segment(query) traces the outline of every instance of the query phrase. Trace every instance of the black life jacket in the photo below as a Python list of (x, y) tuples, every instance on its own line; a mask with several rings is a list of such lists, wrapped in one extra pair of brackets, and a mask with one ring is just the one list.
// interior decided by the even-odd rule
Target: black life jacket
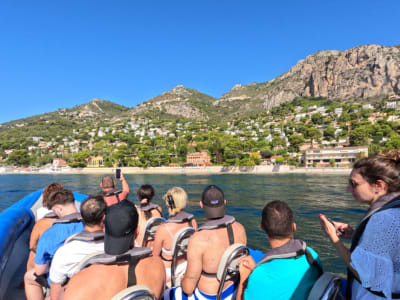
[[(211, 230), (225, 227), (227, 230), (227, 232), (230, 246), (234, 244), (234, 236), (233, 232), (232, 225), (235, 221), (235, 219), (233, 216), (225, 215), (225, 216), (221, 218), (208, 220), (207, 222), (202, 225), (197, 229), (198, 231), (203, 230)], [(207, 277), (215, 277), (218, 275), (215, 273), (209, 273), (204, 271), (203, 270), (201, 274)]]
[(151, 217), (151, 210), (155, 209), (160, 213), (161, 217), (163, 217), (161, 212), (158, 208), (160, 207), (158, 205), (151, 203), (150, 203), (143, 206), (137, 206), (140, 210), (144, 212), (145, 214), (146, 219), (150, 219)]
[(192, 214), (187, 213), (183, 211), (180, 211), (180, 212), (173, 216), (169, 218), (166, 222), (167, 223), (183, 223), (187, 222), (190, 227), (194, 227), (192, 225), (192, 221), (194, 217)]
[(136, 281), (135, 268), (140, 259), (152, 256), (152, 249), (145, 247), (135, 247), (122, 254), (118, 255), (111, 255), (106, 253), (97, 255), (89, 259), (83, 267), (84, 268), (94, 264), (98, 264), (113, 265), (115, 264), (120, 265), (129, 264), (128, 273), (128, 282), (127, 287), (131, 286), (136, 285)]
[[(104, 191), (101, 193), (103, 197), (108, 197), (115, 196), (118, 202), (118, 203), (122, 200), (118, 197), (120, 196), (118, 195), (122, 193), (122, 190), (118, 190), (114, 189), (109, 191)], [(125, 199), (121, 199), (123, 200)]]
[[(400, 208), (400, 196), (397, 196), (382, 206), (368, 211), (366, 215), (362, 218), (353, 235), (351, 245), (350, 252), (353, 252), (360, 240), (363, 233), (364, 232), (369, 221), (372, 216), (377, 213), (389, 209), (396, 208)], [(354, 276), (353, 272), (349, 269), (347, 270), (348, 280), (346, 292), (346, 296), (348, 299), (351, 297), (351, 293), (352, 283), (354, 279), (358, 281), (361, 284), (360, 280)], [(369, 288), (365, 288), (371, 293), (380, 297), (386, 298), (384, 294), (381, 292), (374, 291)], [(400, 293), (392, 293), (392, 299), (400, 299)]]
[(101, 230), (96, 231), (92, 232), (86, 231), (88, 230), (83, 230), (82, 232), (75, 234), (68, 238), (64, 243), (65, 244), (66, 244), (72, 241), (76, 241), (91, 242), (100, 243), (104, 241), (104, 232)]
[(63, 223), (77, 223), (82, 221), (82, 217), (80, 213), (78, 212), (77, 212), (65, 216), (58, 219), (53, 223), (53, 225)]

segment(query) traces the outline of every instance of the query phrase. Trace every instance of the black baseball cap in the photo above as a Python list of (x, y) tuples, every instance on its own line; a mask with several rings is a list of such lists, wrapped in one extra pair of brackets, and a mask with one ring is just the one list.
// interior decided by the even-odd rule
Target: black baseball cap
[(118, 255), (124, 253), (132, 248), (134, 238), (138, 223), (138, 216), (136, 208), (130, 201), (124, 200), (107, 208), (105, 220), (105, 229), (104, 250), (106, 254)]
[(205, 188), (205, 189), (202, 194), (202, 198), (203, 208), (205, 212), (207, 219), (215, 219), (224, 217), (225, 213), (225, 203), (224, 194), (222, 190), (218, 187), (214, 185), (210, 185)]

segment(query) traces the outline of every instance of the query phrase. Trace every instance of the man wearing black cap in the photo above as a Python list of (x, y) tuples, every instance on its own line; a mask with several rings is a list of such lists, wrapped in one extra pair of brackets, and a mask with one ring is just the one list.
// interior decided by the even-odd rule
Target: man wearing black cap
[(119, 180), (121, 181), (122, 185), (122, 191), (117, 191), (115, 188), (115, 183), (112, 177), (111, 176), (107, 176), (103, 177), (101, 182), (100, 185), (104, 199), (108, 206), (118, 203), (120, 201), (127, 199), (130, 189), (129, 191), (129, 186), (121, 171)]
[[(199, 227), (198, 231), (191, 236), (188, 246), (187, 259), (188, 263), (186, 272), (179, 288), (176, 288), (173, 292), (165, 293), (165, 298), (187, 299), (188, 295), (193, 294), (194, 299), (209, 299), (210, 295), (216, 295), (218, 291), (219, 283), (216, 277), (219, 262), (224, 251), (233, 243), (240, 243), (246, 245), (246, 233), (244, 227), (239, 223), (235, 221), (233, 217), (225, 215), (225, 206), (226, 202), (223, 191), (215, 185), (210, 185), (203, 191), (200, 206), (206, 214), (207, 222)], [(226, 281), (221, 299), (230, 299), (236, 288), (232, 281)]]
[[(109, 300), (119, 292), (127, 287), (130, 280), (130, 264), (122, 261), (117, 264), (94, 264), (83, 270), (71, 278), (65, 291), (64, 300), (82, 300), (86, 299)], [(137, 234), (138, 215), (135, 207), (130, 201), (123, 201), (107, 208), (105, 220), (105, 233), (104, 248), (105, 254), (123, 257), (133, 250), (133, 245), (134, 239)], [(136, 277), (136, 285), (147, 285), (158, 299), (161, 297), (165, 286), (165, 271), (163, 263), (159, 256), (148, 256), (138, 260), (132, 272)]]

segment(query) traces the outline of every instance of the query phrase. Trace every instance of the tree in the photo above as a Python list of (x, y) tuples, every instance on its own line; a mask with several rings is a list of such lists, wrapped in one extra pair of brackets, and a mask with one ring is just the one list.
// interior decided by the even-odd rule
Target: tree
[(290, 147), (290, 151), (294, 152), (298, 152), (299, 150), (299, 146), (301, 146), (305, 141), (303, 135), (291, 135), (289, 138)]
[(321, 114), (322, 113), (317, 112), (317, 113), (312, 114), (311, 119), (314, 124), (320, 124), (318, 125), (322, 124), (323, 118)]
[(351, 145), (354, 146), (367, 145), (368, 143), (368, 134), (367, 130), (363, 127), (359, 127), (351, 131), (349, 140)]
[(23, 149), (19, 150), (16, 150), (9, 154), (7, 161), (7, 164), (11, 165), (24, 166), (28, 166), (30, 163), (30, 158), (27, 150)]
[(326, 128), (323, 132), (324, 137), (328, 140), (331, 140), (335, 138), (335, 133), (336, 129), (334, 127), (330, 126)]
[(320, 139), (322, 135), (319, 129), (312, 127), (309, 128), (308, 127), (305, 133), (305, 137), (310, 139), (313, 140), (311, 141)]

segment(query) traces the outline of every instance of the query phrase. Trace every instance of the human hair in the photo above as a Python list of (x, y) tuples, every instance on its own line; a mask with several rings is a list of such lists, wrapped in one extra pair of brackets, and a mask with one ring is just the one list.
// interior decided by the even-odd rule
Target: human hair
[(106, 176), (102, 178), (102, 183), (101, 181), (102, 188), (114, 188), (115, 186), (115, 184), (113, 178), (109, 176)]
[(90, 196), (82, 202), (80, 208), (80, 212), (82, 216), (82, 221), (84, 225), (92, 226), (99, 225), (100, 225), (102, 221), (106, 211), (107, 206), (105, 201), (104, 200), (103, 196), (99, 195), (95, 195), (97, 196)]
[(378, 180), (382, 180), (387, 185), (388, 189), (388, 193), (396, 192), (400, 191), (400, 153), (397, 151), (391, 151), (389, 152), (383, 153), (376, 156), (367, 157), (361, 159), (354, 164), (353, 169), (359, 172), (359, 174), (370, 184), (375, 184)]
[[(153, 198), (155, 194), (155, 192), (154, 188), (150, 185), (149, 184), (145, 184), (145, 185), (140, 186), (138, 190), (137, 191), (137, 198), (138, 198), (140, 202), (140, 206), (144, 206), (150, 203)], [(144, 201), (145, 200), (147, 201)]]
[(291, 237), (293, 232), (293, 213), (288, 204), (282, 201), (277, 200), (268, 203), (264, 208), (262, 212), (262, 219), (261, 224), (264, 231), (265, 231), (269, 238), (278, 239), (283, 239)]
[(42, 196), (42, 205), (43, 207), (47, 207), (48, 198), (49, 196), (53, 191), (63, 189), (63, 186), (59, 183), (52, 183), (47, 186), (46, 187), (43, 191)]
[(58, 204), (63, 205), (70, 204), (74, 204), (75, 199), (74, 198), (72, 191), (71, 191), (67, 189), (59, 189), (61, 190), (56, 190), (51, 193), (48, 198), (47, 203), (47, 208), (51, 210), (53, 206)]
[(187, 201), (188, 196), (184, 189), (180, 187), (174, 187), (170, 189), (169, 189), (163, 197), (163, 198), (166, 203), (166, 207), (167, 205), (169, 213), (170, 217), (175, 215), (181, 211), (186, 207)]

